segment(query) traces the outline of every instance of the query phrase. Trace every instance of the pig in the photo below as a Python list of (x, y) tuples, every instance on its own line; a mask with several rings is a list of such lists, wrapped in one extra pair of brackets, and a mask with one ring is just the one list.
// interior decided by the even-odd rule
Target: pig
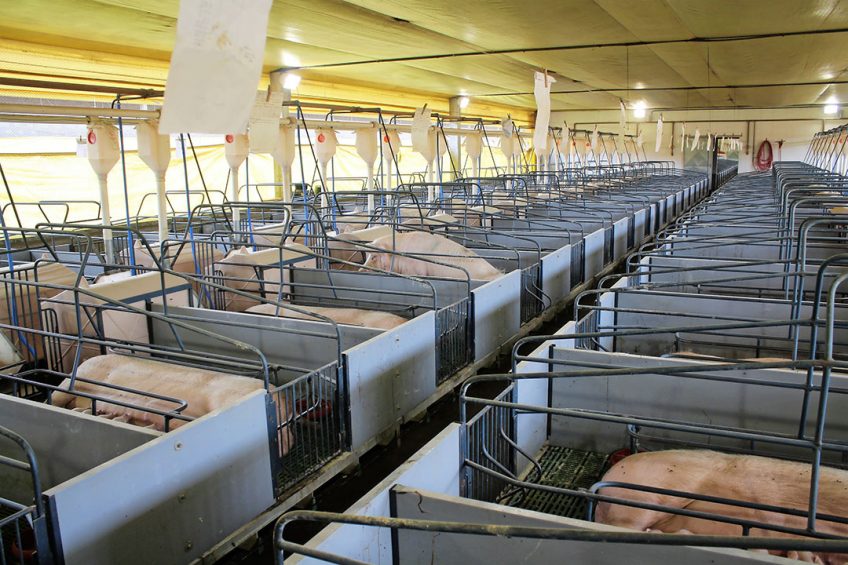
[[(135, 343), (149, 343), (147, 320), (145, 315), (117, 308), (113, 303), (105, 307), (105, 301), (80, 292), (81, 322), (83, 336), (98, 339), (107, 339)], [(70, 338), (55, 338), (55, 346), (47, 349), (48, 365), (60, 371), (71, 366), (77, 350), (79, 329), (77, 323), (74, 290), (65, 290), (50, 298), (42, 299), (41, 306), (44, 318), (44, 326)], [(158, 293), (162, 287), (159, 273), (149, 272), (132, 277), (118, 277), (86, 287), (91, 291), (134, 306), (143, 310), (146, 300), (137, 296), (149, 293)], [(188, 295), (184, 292), (167, 293), (168, 304), (175, 306), (188, 306)], [(84, 343), (81, 354), (83, 360), (100, 353), (100, 346), (96, 343)], [(171, 275), (166, 275), (166, 285), (183, 284), (183, 280)], [(149, 298), (153, 303), (162, 304), (162, 296), (155, 295)], [(49, 337), (48, 344), (54, 339)], [(129, 299), (135, 297), (135, 302)]]
[[(331, 261), (330, 268), (341, 270), (358, 270), (358, 265), (362, 265), (365, 261), (365, 254), (362, 248), (356, 245), (357, 240), (346, 232), (338, 235), (327, 240), (327, 244), (329, 256), (336, 261)], [(341, 263), (337, 261), (344, 261), (346, 263)]]
[[(362, 265), (365, 260), (365, 252), (356, 244), (358, 240), (347, 231), (334, 236), (328, 237), (326, 241), (327, 245), (327, 249), (316, 248), (314, 252), (322, 255), (327, 254), (333, 261), (330, 262), (330, 268), (340, 270), (359, 270), (358, 265)], [(286, 245), (299, 244), (303, 244), (307, 241), (305, 236), (296, 236), (287, 238)], [(343, 260), (345, 263), (338, 262)]]
[[(706, 450), (668, 450), (664, 451), (639, 453), (622, 459), (605, 474), (602, 480), (636, 484), (803, 510), (807, 509), (810, 481), (810, 465), (758, 456), (728, 454)], [(597, 505), (595, 520), (601, 523), (644, 531), (736, 536), (743, 535), (740, 526), (602, 502)], [(618, 488), (602, 488), (600, 494), (631, 500), (717, 514), (800, 529), (806, 529), (805, 518)], [(821, 467), (818, 513), (845, 516), (848, 506), (848, 471), (827, 467)], [(848, 555), (790, 551), (791, 552), (771, 552), (814, 563), (833, 564), (848, 562)], [(816, 524), (819, 531), (848, 538), (848, 525), (829, 522), (819, 519)], [(752, 529), (750, 536), (795, 537), (775, 531)]]
[[(16, 264), (13, 277), (8, 268), (0, 269), (0, 323), (12, 325), (12, 310), (11, 295), (14, 293), (18, 327), (42, 330), (42, 322), (39, 316), (39, 302), (54, 297), (63, 292), (61, 288), (49, 288), (32, 284), (15, 284), (15, 280), (37, 281), (44, 284), (51, 284), (70, 287), (75, 284), (78, 273), (64, 265), (55, 262), (41, 261), (36, 263)], [(41, 359), (45, 354), (42, 337), (25, 331), (20, 332), (4, 329), (3, 333), (8, 337), (20, 356), (27, 360)], [(88, 288), (88, 282), (84, 278), (79, 281), (80, 288)], [(21, 342), (21, 336), (25, 339), (29, 348)], [(18, 356), (12, 353), (10, 359)], [(49, 257), (46, 253), (42, 259)]]
[(425, 260), (379, 252), (369, 252), (366, 257), (365, 266), (412, 276), (423, 276), (464, 279), (466, 274), (461, 270), (448, 265), (464, 268), (473, 280), (492, 280), (502, 275), (503, 273), (465, 247), (441, 235), (417, 231), (415, 232), (400, 232), (377, 238), (369, 245), (388, 251), (395, 251), (412, 255), (420, 254), (425, 258), (449, 265), (432, 263)]
[[(248, 251), (246, 247), (242, 247), (233, 251), (224, 258), (216, 262), (212, 268), (215, 274), (219, 273), (225, 279), (219, 282), (225, 286), (245, 292), (256, 293), (260, 291), (259, 270), (253, 254)], [(226, 292), (224, 296), (223, 310), (241, 312), (257, 304), (257, 300)], [(274, 292), (279, 288), (275, 287)]]
[[(211, 248), (211, 255), (208, 251), (210, 248), (208, 244), (199, 244), (194, 248), (198, 250), (198, 262), (196, 266), (194, 253), (190, 241), (183, 244), (175, 242), (168, 245), (167, 255), (171, 261), (170, 269), (176, 272), (194, 274), (198, 272), (197, 267), (203, 273), (210, 262), (218, 261), (224, 257), (223, 253), (216, 248)], [(147, 249), (140, 241), (136, 240), (133, 247), (136, 266), (146, 269), (157, 269), (156, 262)], [(159, 249), (154, 248), (154, 252)]]
[[(240, 376), (124, 355), (101, 355), (90, 359), (79, 366), (77, 376), (108, 385), (118, 386), (186, 401), (187, 405), (182, 414), (196, 419), (215, 410), (228, 407), (254, 391), (264, 389), (264, 382), (259, 379)], [(139, 426), (151, 426), (160, 431), (164, 430), (164, 419), (143, 410), (147, 408), (169, 411), (176, 407), (173, 403), (104, 386), (77, 380), (73, 390), (123, 402), (140, 407), (136, 409), (97, 401), (97, 415), (120, 419)], [(57, 391), (52, 394), (52, 404), (59, 407), (78, 410), (91, 410), (91, 399)], [(281, 439), (283, 454), (288, 451), (293, 442), (293, 435), (287, 428)], [(170, 428), (177, 428), (187, 422), (175, 419), (170, 422)], [(65, 379), (59, 386), (65, 390), (70, 390), (70, 379)], [(281, 421), (287, 417), (287, 409), (282, 411)]]
[[(306, 306), (296, 305), (298, 309), (305, 310), (328, 318), (339, 324), (351, 325), (390, 330), (408, 321), (400, 316), (386, 312), (353, 308), (324, 307)], [(300, 319), (315, 320), (317, 319), (307, 314), (290, 309), (278, 308), (273, 304), (264, 304), (248, 308), (246, 312), (265, 315), (276, 315), (282, 317)]]

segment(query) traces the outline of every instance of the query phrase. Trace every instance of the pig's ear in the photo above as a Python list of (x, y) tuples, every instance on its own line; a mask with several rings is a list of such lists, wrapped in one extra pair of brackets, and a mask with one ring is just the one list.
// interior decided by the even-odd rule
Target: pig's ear
[(246, 246), (242, 246), (238, 251), (239, 254), (249, 254), (249, 252)]

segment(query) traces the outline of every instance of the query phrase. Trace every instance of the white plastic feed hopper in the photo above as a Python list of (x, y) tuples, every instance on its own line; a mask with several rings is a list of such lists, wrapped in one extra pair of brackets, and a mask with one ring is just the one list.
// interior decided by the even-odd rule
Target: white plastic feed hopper
[(399, 156), (401, 145), (400, 137), (398, 131), (394, 129), (388, 129), (383, 133), (382, 142), (383, 142), (382, 151), (383, 158), (386, 163), (387, 178), (386, 187), (392, 187), (392, 175), (393, 163)]
[(283, 200), (287, 202), (291, 201), (292, 197), (292, 169), (297, 150), (295, 136), (295, 127), (291, 125), (281, 125), (279, 129), (279, 135), (277, 144), (272, 154), (273, 157), (281, 168), (283, 177)]
[(466, 134), (465, 139), (465, 149), (471, 162), (472, 172), (472, 177), (479, 177), (479, 171), (480, 159), (482, 152), (482, 131), (476, 130)]
[(159, 243), (168, 238), (166, 187), (166, 174), (171, 159), (170, 140), (170, 135), (162, 135), (158, 133), (158, 120), (149, 120), (138, 124), (137, 128), (138, 146), (139, 157), (153, 172), (156, 178), (158, 229)]
[(322, 199), (325, 206), (329, 204), (327, 192), (330, 188), (328, 181), (327, 169), (329, 163), (335, 155), (338, 143), (335, 132), (329, 128), (320, 128), (316, 130), (316, 154), (321, 170), (321, 180), (324, 185), (323, 190)]
[[(238, 190), (239, 186), (238, 173), (240, 166), (246, 160), (249, 150), (249, 139), (247, 134), (229, 134), (225, 136), (225, 156), (230, 169), (230, 194), (229, 198), (232, 203), (238, 201)], [(240, 230), (240, 212), (237, 208), (233, 208), (232, 218), (234, 230)]]
[[(367, 168), (367, 190), (373, 191), (374, 187), (374, 168), (378, 153), (378, 141), (376, 125), (372, 123), (372, 127), (360, 129), (356, 131), (355, 145), (357, 153), (364, 162)], [(368, 194), (368, 211), (372, 212), (374, 208), (374, 194)]]
[[(97, 176), (99, 185), (102, 222), (103, 226), (111, 226), (111, 220), (108, 184), (108, 175), (120, 158), (120, 151), (117, 127), (107, 124), (97, 124), (89, 127), (87, 137), (87, 154), (89, 162)], [(115, 260), (111, 229), (103, 229), (104, 246), (107, 261), (111, 262)]]

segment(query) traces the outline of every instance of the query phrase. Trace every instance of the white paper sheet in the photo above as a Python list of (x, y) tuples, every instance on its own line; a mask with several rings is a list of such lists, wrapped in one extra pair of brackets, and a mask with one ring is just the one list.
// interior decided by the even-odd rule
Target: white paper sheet
[(693, 151), (697, 149), (699, 140), (700, 140), (700, 132), (697, 128), (692, 142), (691, 149)]
[(534, 131), (533, 142), (536, 154), (544, 158), (548, 152), (547, 142), (548, 130), (550, 123), (550, 89), (555, 80), (554, 78), (543, 73), (535, 72), (534, 76), (535, 82), (534, 89), (534, 93), (537, 109)]
[(417, 108), (414, 113), (411, 128), (411, 137), (413, 150), (421, 154), (424, 159), (427, 163), (431, 163), (435, 157), (435, 138), (430, 135), (432, 126), (431, 121), (431, 111), (427, 108)]
[(663, 122), (662, 115), (660, 115), (657, 122), (656, 126), (656, 130), (655, 153), (659, 153), (661, 148), (663, 131)]
[(514, 145), (516, 141), (514, 134), (514, 124), (512, 120), (507, 118), (502, 121), (502, 135), (500, 145), (501, 151), (507, 159), (508, 164), (510, 164), (514, 155)]
[(202, 133), (225, 134), (245, 131), (259, 81), (263, 61), (269, 11), (273, 0), (181, 0), (177, 28), (177, 36), (169, 70), (159, 128), (160, 133)]
[(279, 132), (284, 92), (280, 91), (275, 92), (259, 91), (256, 95), (249, 121), (250, 153), (273, 153), (279, 141)]
[(620, 99), (620, 126), (619, 138), (622, 142), (627, 129), (626, 112), (626, 107), (624, 102)]

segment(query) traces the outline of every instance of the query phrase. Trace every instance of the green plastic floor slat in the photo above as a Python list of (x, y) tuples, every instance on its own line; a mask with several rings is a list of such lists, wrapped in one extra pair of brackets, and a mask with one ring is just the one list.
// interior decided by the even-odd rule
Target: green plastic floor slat
[[(594, 452), (548, 445), (543, 448), (538, 458), (543, 473), (537, 484), (573, 489), (587, 488), (599, 480), (608, 467), (608, 455)], [(565, 517), (586, 519), (586, 502), (582, 498), (530, 489), (522, 496), (513, 497), (509, 505), (519, 508), (547, 513)]]

